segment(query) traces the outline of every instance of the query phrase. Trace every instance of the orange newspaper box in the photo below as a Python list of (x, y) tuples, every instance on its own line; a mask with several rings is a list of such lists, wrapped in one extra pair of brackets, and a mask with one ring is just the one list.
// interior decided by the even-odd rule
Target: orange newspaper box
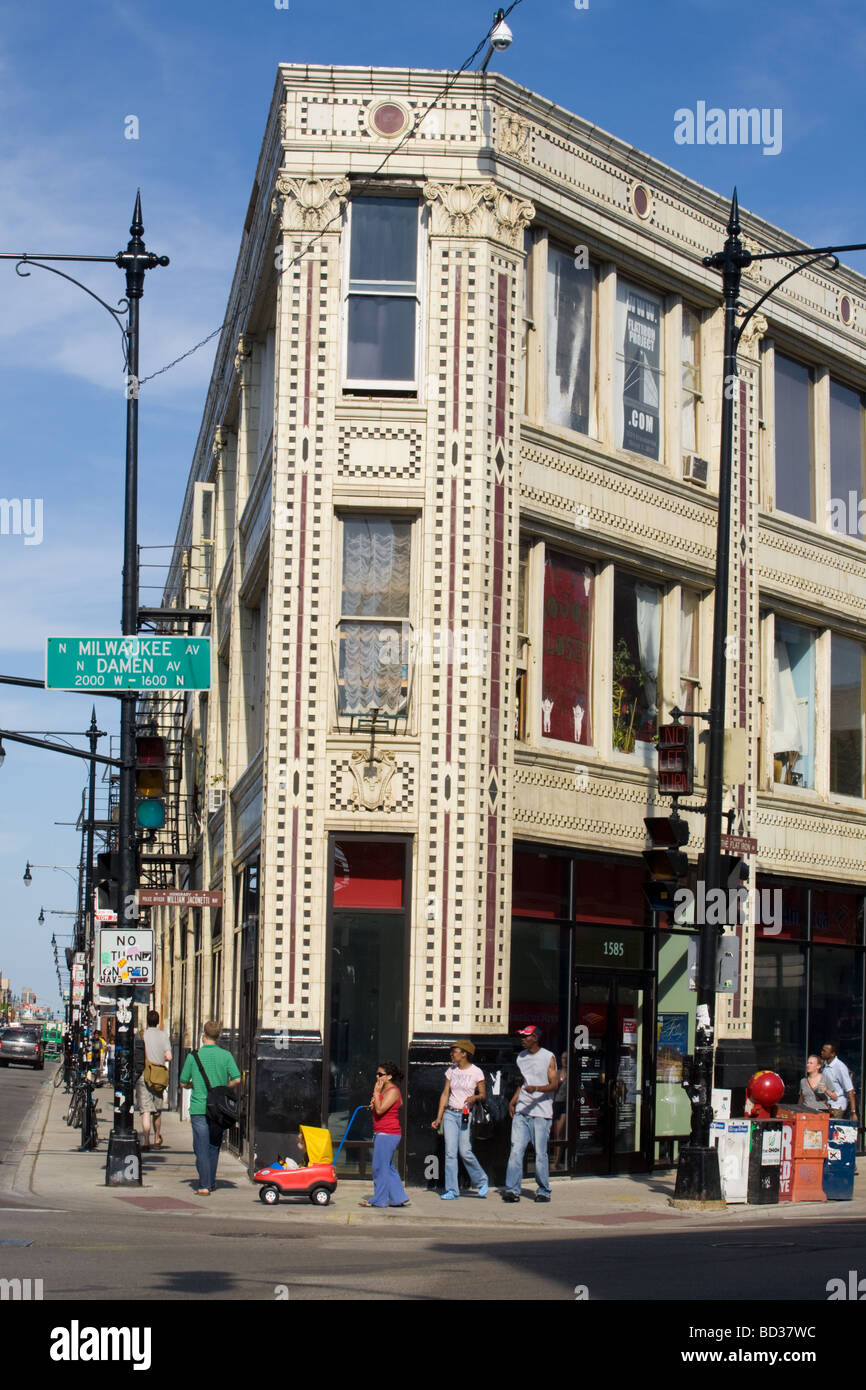
[(799, 1201), (823, 1201), (827, 1198), (823, 1190), (823, 1168), (827, 1150), (828, 1114), (798, 1113), (782, 1119), (782, 1149), (779, 1198), (780, 1202)]

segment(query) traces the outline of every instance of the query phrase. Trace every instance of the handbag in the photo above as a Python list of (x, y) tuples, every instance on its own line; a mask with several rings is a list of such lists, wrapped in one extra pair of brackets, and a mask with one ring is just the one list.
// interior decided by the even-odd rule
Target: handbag
[(226, 1129), (238, 1124), (240, 1117), (239, 1103), (233, 1089), (226, 1086), (215, 1087), (211, 1085), (197, 1051), (193, 1051), (193, 1055), (204, 1079), (207, 1091), (206, 1117), (210, 1124), (222, 1129)]
[(492, 1114), (486, 1100), (476, 1100), (471, 1111), (471, 1126), (473, 1138), (481, 1140), (487, 1139), (493, 1136), (494, 1126)]

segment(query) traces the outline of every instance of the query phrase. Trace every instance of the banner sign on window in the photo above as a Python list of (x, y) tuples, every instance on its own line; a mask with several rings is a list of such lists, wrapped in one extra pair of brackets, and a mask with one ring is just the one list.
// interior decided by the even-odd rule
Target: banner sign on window
[(660, 450), (660, 301), (629, 287), (626, 307), (623, 351), (624, 363), (623, 398), (623, 448), (658, 461)]

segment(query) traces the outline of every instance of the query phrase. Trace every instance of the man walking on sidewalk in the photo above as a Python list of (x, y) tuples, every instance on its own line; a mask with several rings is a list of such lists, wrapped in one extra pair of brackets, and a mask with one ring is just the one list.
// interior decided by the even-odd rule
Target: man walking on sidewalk
[(517, 1033), (525, 1042), (525, 1050), (518, 1055), (517, 1063), (523, 1079), (509, 1104), (509, 1113), (512, 1118), (511, 1147), (506, 1174), (505, 1189), (502, 1194), (504, 1202), (515, 1202), (520, 1199), (524, 1155), (530, 1142), (534, 1148), (537, 1189), (536, 1202), (549, 1202), (551, 1195), (549, 1176), (548, 1142), (553, 1116), (553, 1100), (559, 1084), (556, 1060), (552, 1052), (540, 1047), (541, 1031), (534, 1024)]
[(831, 1116), (857, 1122), (857, 1112), (856, 1095), (850, 1073), (846, 1065), (837, 1055), (834, 1043), (827, 1042), (822, 1046), (821, 1055), (823, 1063), (822, 1076), (832, 1090), (836, 1092), (837, 1098), (830, 1109)]
[(154, 1147), (162, 1147), (161, 1121), (172, 1056), (170, 1039), (167, 1033), (159, 1028), (160, 1017), (158, 1011), (150, 1009), (147, 1013), (147, 1026), (142, 1035), (144, 1056), (141, 1060), (141, 1074), (137, 1075), (135, 1091), (136, 1106), (141, 1116), (144, 1149), (150, 1148), (151, 1115), (153, 1117)]
[(240, 1083), (241, 1075), (231, 1052), (217, 1046), (222, 1026), (213, 1020), (204, 1024), (198, 1056), (201, 1067), (193, 1051), (187, 1055), (180, 1078), (180, 1085), (193, 1088), (190, 1104), (190, 1117), (199, 1183), (196, 1195), (209, 1196), (216, 1186), (216, 1173), (223, 1131), (211, 1125), (206, 1116), (208, 1089), (201, 1068), (203, 1068), (211, 1087), (234, 1087)]

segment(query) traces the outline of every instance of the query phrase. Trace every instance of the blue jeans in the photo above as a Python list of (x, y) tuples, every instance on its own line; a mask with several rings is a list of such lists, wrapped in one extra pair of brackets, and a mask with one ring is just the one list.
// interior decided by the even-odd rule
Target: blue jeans
[(379, 1207), (403, 1205), (409, 1199), (394, 1163), (394, 1156), (401, 1140), (401, 1134), (377, 1133), (374, 1138), (372, 1166), (374, 1185), (372, 1205)]
[(195, 1156), (200, 1188), (212, 1191), (216, 1185), (216, 1173), (222, 1138), (221, 1133), (219, 1145), (211, 1142), (211, 1126), (205, 1115), (192, 1114), (190, 1118)]
[(477, 1186), (488, 1181), (487, 1176), (473, 1152), (471, 1145), (470, 1126), (462, 1127), (462, 1111), (446, 1109), (443, 1115), (443, 1127), (445, 1143), (445, 1189), (459, 1195), (458, 1158), (458, 1151), (472, 1183)]
[(552, 1118), (528, 1117), (516, 1111), (512, 1121), (511, 1146), (507, 1167), (505, 1185), (506, 1190), (516, 1195), (520, 1194), (523, 1171), (523, 1160), (527, 1146), (531, 1143), (535, 1152), (535, 1167), (538, 1190), (542, 1195), (550, 1196), (548, 1142)]

